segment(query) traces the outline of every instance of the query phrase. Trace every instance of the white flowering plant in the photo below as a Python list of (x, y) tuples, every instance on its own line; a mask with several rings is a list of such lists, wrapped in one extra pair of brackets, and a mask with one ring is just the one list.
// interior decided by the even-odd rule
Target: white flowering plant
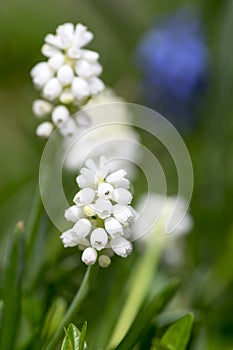
[[(137, 131), (128, 123), (130, 119), (126, 112), (127, 108), (114, 109), (105, 101), (107, 114), (113, 115), (111, 121), (127, 122), (127, 129), (118, 124), (105, 125), (103, 130), (96, 128), (95, 134), (83, 143), (77, 142), (70, 163), (81, 165), (76, 175), (76, 187), (72, 188), (73, 202), (65, 211), (59, 211), (59, 217), (64, 217), (70, 228), (62, 230), (59, 240), (56, 227), (49, 222), (50, 216), (44, 213), (39, 191), (36, 192), (29, 219), (25, 229), (23, 221), (17, 223), (4, 270), (3, 286), (1, 292), (3, 302), (0, 301), (1, 323), (1, 333), (0, 348), (5, 350), (20, 349), (64, 350), (101, 349), (111, 350), (158, 349), (184, 350), (188, 344), (193, 321), (193, 313), (182, 312), (175, 317), (171, 310), (166, 325), (166, 332), (158, 322), (158, 333), (154, 328), (154, 319), (158, 317), (179, 289), (179, 282), (175, 279), (166, 283), (161, 279), (161, 288), (156, 288), (154, 277), (160, 258), (167, 250), (166, 224), (170, 218), (174, 204), (167, 199), (159, 221), (154, 220), (155, 212), (163, 207), (159, 200), (149, 203), (149, 216), (145, 214), (145, 224), (140, 220), (142, 209), (136, 210), (135, 201), (139, 198), (141, 179), (132, 166), (127, 171), (121, 158), (125, 150), (128, 158), (136, 163), (140, 155), (140, 138)], [(73, 116), (76, 112), (85, 111), (85, 107), (98, 105), (101, 98), (119, 101), (115, 94), (106, 88), (100, 77), (103, 68), (99, 62), (99, 54), (86, 48), (93, 38), (93, 34), (82, 24), (66, 23), (57, 27), (56, 33), (47, 35), (41, 51), (46, 60), (35, 65), (30, 72), (34, 86), (40, 93), (40, 98), (33, 102), (32, 110), (36, 117), (43, 121), (36, 129), (37, 136), (49, 139), (58, 130), (61, 144), (68, 145), (71, 136), (72, 141), (89, 128), (100, 125), (95, 109)], [(135, 235), (140, 236), (151, 220), (150, 235), (145, 237), (143, 250)], [(51, 188), (46, 188), (55, 207), (62, 204), (53, 199), (54, 194)], [(95, 151), (93, 157), (86, 157), (85, 151), (89, 150), (90, 143)], [(180, 226), (176, 231), (189, 231), (192, 225)], [(125, 146), (124, 141), (130, 137), (133, 141), (130, 145)], [(138, 183), (134, 194), (131, 179)], [(99, 150), (99, 143), (110, 142)], [(118, 142), (117, 146), (108, 146), (113, 140)], [(184, 222), (191, 222), (190, 217), (186, 215)], [(88, 335), (87, 322), (91, 325)], [(83, 326), (80, 331), (75, 324)], [(176, 339), (182, 339), (182, 346)]]
[[(41, 92), (41, 99), (38, 99), (33, 102), (33, 113), (40, 119), (50, 116), (51, 120), (42, 122), (38, 127), (36, 132), (39, 137), (49, 138), (54, 128), (60, 126), (66, 121), (70, 119), (71, 126), (68, 130), (75, 134), (75, 128), (70, 117), (79, 107), (84, 105), (92, 97), (104, 90), (104, 84), (99, 76), (102, 72), (102, 67), (99, 61), (99, 53), (83, 48), (93, 40), (93, 34), (83, 25), (78, 23), (75, 27), (72, 23), (66, 23), (56, 28), (56, 35), (48, 34), (45, 38), (45, 43), (42, 47), (41, 52), (48, 60), (39, 63), (34, 66), (31, 71), (31, 75), (35, 88)], [(61, 134), (62, 132), (68, 133), (61, 128)]]
[(97, 252), (105, 252), (98, 257), (99, 266), (106, 267), (111, 263), (110, 257), (114, 253), (122, 257), (127, 257), (132, 251), (132, 243), (126, 239), (131, 237), (130, 225), (135, 221), (138, 215), (130, 204), (132, 200), (132, 195), (129, 189), (130, 183), (126, 177), (126, 172), (123, 168), (110, 173), (110, 165), (102, 155), (98, 168), (92, 159), (86, 160), (86, 166), (81, 169), (80, 174), (76, 179), (79, 186), (80, 190), (75, 196), (73, 200), (75, 204), (66, 210), (65, 215), (66, 219), (74, 223), (73, 227), (60, 236), (65, 247), (69, 247), (78, 246), (83, 251), (82, 260), (86, 265), (93, 265), (97, 259)]

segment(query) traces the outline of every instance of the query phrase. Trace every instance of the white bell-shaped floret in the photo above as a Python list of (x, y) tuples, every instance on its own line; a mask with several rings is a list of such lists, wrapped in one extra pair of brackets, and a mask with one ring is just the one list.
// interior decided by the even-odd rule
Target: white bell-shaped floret
[(84, 188), (77, 193), (74, 198), (74, 202), (79, 206), (87, 205), (92, 203), (95, 197), (95, 191), (93, 189), (89, 188)]
[(112, 238), (114, 238), (118, 236), (123, 233), (123, 229), (121, 223), (116, 219), (112, 217), (108, 217), (110, 218), (105, 219), (104, 225), (106, 230)]
[(65, 248), (69, 247), (73, 247), (79, 245), (79, 240), (77, 236), (75, 231), (72, 229), (68, 229), (70, 230), (65, 231), (60, 237)]
[(78, 220), (73, 227), (73, 229), (76, 233), (78, 238), (86, 238), (89, 233), (91, 229), (91, 224), (89, 220), (85, 218)]
[(107, 244), (108, 240), (108, 236), (106, 232), (103, 228), (97, 228), (91, 233), (90, 240), (92, 247), (98, 250), (101, 250), (105, 248)]
[(124, 169), (120, 169), (112, 173), (107, 176), (106, 181), (114, 185), (117, 185), (119, 182), (120, 181), (127, 175), (127, 173)]
[(126, 205), (131, 203), (132, 199), (132, 194), (127, 190), (123, 188), (118, 188), (114, 190), (113, 195), (112, 197), (115, 202), (121, 205)]
[(112, 212), (113, 207), (110, 201), (109, 200), (105, 200), (101, 198), (98, 198), (94, 205), (93, 203), (91, 206), (95, 211), (98, 216), (103, 219), (104, 219), (110, 216)]
[(103, 183), (98, 186), (98, 196), (101, 198), (106, 199), (110, 199), (114, 190), (113, 186), (111, 184), (105, 183)]
[(77, 206), (78, 205), (74, 205), (65, 210), (64, 218), (65, 217), (67, 221), (74, 222), (74, 223), (76, 222), (84, 216), (82, 208)]
[(118, 255), (122, 257), (126, 257), (132, 252), (133, 246), (132, 248), (132, 243), (125, 239), (126, 238), (121, 237), (117, 237), (117, 238), (111, 240), (111, 246), (114, 252)]
[(115, 206), (114, 204), (113, 213), (114, 217), (120, 222), (125, 225), (126, 224), (133, 222), (135, 219), (136, 213), (131, 206), (125, 206), (117, 204)]

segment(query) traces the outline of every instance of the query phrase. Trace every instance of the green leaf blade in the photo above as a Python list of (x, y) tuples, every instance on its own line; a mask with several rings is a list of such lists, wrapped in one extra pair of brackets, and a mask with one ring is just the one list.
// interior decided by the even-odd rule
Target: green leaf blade
[(65, 332), (66, 334), (62, 344), (61, 350), (83, 350), (85, 345), (85, 340), (87, 325), (87, 323), (85, 322), (80, 333), (79, 329), (73, 324), (70, 324)]
[(179, 282), (175, 279), (159, 293), (153, 298), (153, 300), (140, 311), (134, 321), (127, 334), (116, 348), (115, 350), (124, 350), (133, 349), (134, 346), (140, 338), (145, 330), (149, 324), (152, 318), (158, 315), (165, 307), (177, 292), (179, 286)]
[(4, 275), (3, 296), (3, 302), (2, 319), (0, 341), (0, 348), (6, 350), (10, 350), (14, 348), (14, 346), (18, 332), (21, 309), (22, 280), (24, 272), (25, 260), (25, 235), (23, 222), (19, 222), (16, 226), (13, 237), (10, 247)]
[(80, 335), (79, 346), (79, 350), (83, 350), (85, 346), (86, 331), (87, 329), (87, 322), (85, 322), (82, 327), (81, 333)]
[(168, 329), (162, 338), (160, 342), (161, 345), (170, 350), (185, 350), (189, 341), (191, 333), (193, 323), (194, 319), (194, 314), (190, 313), (181, 318), (169, 327)]
[(62, 321), (64, 317), (65, 312), (67, 308), (67, 303), (64, 298), (59, 297), (54, 301), (52, 305), (48, 311), (46, 316), (45, 319), (42, 330), (42, 337), (46, 343), (47, 339), (51, 338)]

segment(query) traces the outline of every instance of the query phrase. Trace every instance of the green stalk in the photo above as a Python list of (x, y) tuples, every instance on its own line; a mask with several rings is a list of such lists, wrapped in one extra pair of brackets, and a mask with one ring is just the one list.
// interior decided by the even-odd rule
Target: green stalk
[(166, 239), (165, 235), (166, 234), (162, 233), (162, 228), (157, 230), (153, 234), (153, 239), (152, 237), (143, 255), (138, 261), (134, 267), (129, 280), (130, 291), (127, 297), (121, 313), (120, 315), (108, 347), (110, 349), (114, 348), (118, 345), (125, 335), (130, 327), (138, 312), (141, 307), (150, 287), (150, 283), (155, 272), (161, 256), (164, 250)]
[(89, 292), (93, 281), (93, 278), (96, 274), (96, 267), (89, 266), (87, 269), (84, 277), (80, 287), (77, 292), (70, 306), (65, 314), (63, 319), (52, 338), (49, 343), (46, 347), (43, 348), (46, 350), (53, 350), (55, 349), (58, 342), (64, 331), (64, 327), (67, 327), (69, 323), (73, 321), (77, 314), (85, 298)]

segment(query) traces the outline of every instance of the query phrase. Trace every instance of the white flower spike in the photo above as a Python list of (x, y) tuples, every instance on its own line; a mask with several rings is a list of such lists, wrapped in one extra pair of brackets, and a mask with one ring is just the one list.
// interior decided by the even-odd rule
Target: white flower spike
[[(70, 23), (66, 23), (57, 27), (55, 35), (49, 33), (45, 38), (45, 43), (42, 48), (42, 53), (48, 60), (35, 65), (31, 71), (31, 75), (35, 88), (41, 91), (42, 96), (46, 101), (42, 104), (33, 104), (33, 113), (38, 117), (42, 117), (46, 116), (52, 112), (52, 120), (55, 126), (60, 126), (59, 129), (63, 136), (77, 133), (75, 122), (73, 123), (74, 131), (64, 132), (62, 127), (63, 117), (61, 123), (57, 120), (56, 113), (52, 109), (56, 109), (59, 104), (64, 104), (68, 110), (76, 110), (86, 104), (91, 97), (98, 94), (104, 90), (105, 86), (99, 77), (102, 72), (102, 66), (98, 61), (99, 57), (99, 53), (82, 48), (90, 42), (94, 36), (84, 25), (80, 24), (74, 25)], [(67, 118), (70, 118), (70, 111)], [(38, 137), (41, 134), (37, 133)]]
[(85, 264), (90, 265), (94, 264), (98, 257), (98, 262), (101, 267), (108, 267), (111, 262), (110, 256), (114, 253), (122, 257), (126, 257), (131, 253), (133, 248), (130, 239), (133, 237), (131, 227), (132, 223), (136, 221), (138, 214), (129, 204), (132, 200), (132, 195), (129, 190), (119, 187), (118, 179), (122, 183), (129, 183), (129, 180), (124, 177), (128, 174), (123, 168), (113, 172), (111, 170), (113, 163), (107, 162), (104, 157), (100, 157), (99, 167), (90, 159), (85, 162), (85, 166), (80, 170), (80, 174), (76, 180), (81, 190), (74, 196), (74, 205), (69, 208), (65, 211), (65, 218), (74, 223), (73, 228), (61, 234), (61, 239), (65, 247), (69, 247), (78, 246), (82, 251), (84, 246), (89, 247), (84, 250), (82, 256), (82, 260)]

